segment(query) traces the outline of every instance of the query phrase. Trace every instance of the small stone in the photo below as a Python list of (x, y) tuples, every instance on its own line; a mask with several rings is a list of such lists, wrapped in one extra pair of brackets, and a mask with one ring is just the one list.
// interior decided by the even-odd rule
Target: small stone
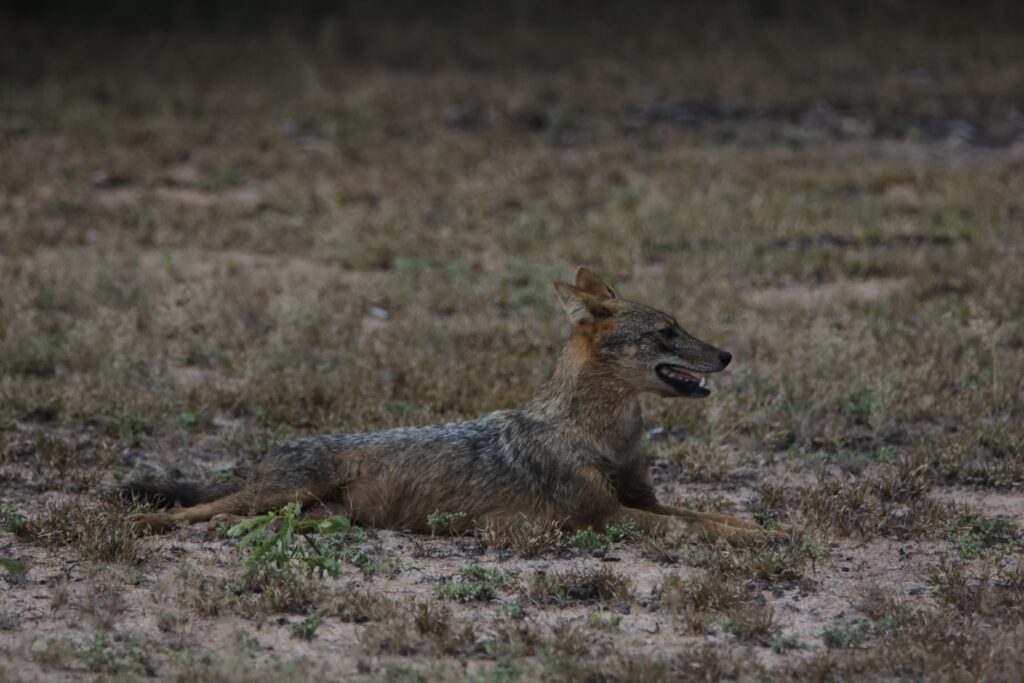
[(648, 439), (653, 441), (664, 440), (667, 435), (667, 430), (663, 427), (658, 427), (648, 430), (646, 435)]
[(646, 617), (637, 617), (623, 620), (623, 627), (630, 629), (634, 629), (649, 634), (657, 634), (660, 630), (660, 625), (653, 619)]

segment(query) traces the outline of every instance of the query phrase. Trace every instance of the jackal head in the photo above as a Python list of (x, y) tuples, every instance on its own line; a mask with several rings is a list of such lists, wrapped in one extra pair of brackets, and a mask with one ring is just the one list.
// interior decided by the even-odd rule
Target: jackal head
[(731, 360), (731, 354), (698, 339), (682, 329), (672, 316), (651, 307), (621, 298), (589, 269), (580, 266), (576, 271), (574, 284), (558, 281), (554, 283), (560, 300), (574, 326), (575, 339), (588, 357), (587, 361), (596, 364), (618, 381), (626, 383), (638, 392), (647, 392), (666, 397), (681, 397), (703, 398), (710, 394), (706, 379), (695, 373), (716, 373), (724, 369)]

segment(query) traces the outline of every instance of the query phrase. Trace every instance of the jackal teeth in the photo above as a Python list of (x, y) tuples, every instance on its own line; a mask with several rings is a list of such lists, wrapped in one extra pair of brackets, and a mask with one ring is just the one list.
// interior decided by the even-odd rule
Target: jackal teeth
[(705, 377), (701, 377), (699, 384), (700, 387), (702, 388), (706, 387), (707, 381)]

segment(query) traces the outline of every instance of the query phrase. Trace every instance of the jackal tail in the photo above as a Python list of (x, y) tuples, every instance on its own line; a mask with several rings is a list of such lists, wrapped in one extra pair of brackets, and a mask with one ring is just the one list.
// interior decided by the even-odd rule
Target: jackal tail
[(222, 480), (205, 483), (163, 477), (129, 482), (121, 486), (119, 492), (121, 496), (150, 504), (159, 508), (167, 508), (177, 505), (188, 507), (209, 502), (239, 491), (244, 486), (244, 477), (234, 475)]

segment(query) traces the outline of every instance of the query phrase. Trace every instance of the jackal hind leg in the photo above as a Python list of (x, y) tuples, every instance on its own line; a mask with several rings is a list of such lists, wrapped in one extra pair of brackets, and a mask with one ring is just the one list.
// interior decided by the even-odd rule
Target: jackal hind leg
[[(211, 539), (216, 538), (232, 527), (250, 518), (250, 515), (241, 515), (229, 513), (219, 513), (212, 516), (208, 522), (207, 527), (208, 534)], [(344, 515), (346, 511), (341, 505), (329, 503), (317, 503), (316, 505), (305, 508), (298, 518), (304, 521), (310, 521), (327, 519), (336, 515)]]
[(226, 535), (227, 530), (240, 523), (250, 518), (249, 516), (230, 513), (219, 513), (212, 516), (207, 523), (207, 532), (210, 539), (214, 539)]
[(284, 492), (256, 492), (245, 489), (210, 502), (183, 508), (151, 513), (141, 513), (130, 516), (129, 521), (137, 531), (145, 533), (163, 533), (182, 523), (208, 522), (217, 515), (230, 515), (240, 521), (246, 515), (261, 514), (281, 507), (293, 501), (304, 503), (317, 499), (315, 493), (307, 489), (300, 489)]

